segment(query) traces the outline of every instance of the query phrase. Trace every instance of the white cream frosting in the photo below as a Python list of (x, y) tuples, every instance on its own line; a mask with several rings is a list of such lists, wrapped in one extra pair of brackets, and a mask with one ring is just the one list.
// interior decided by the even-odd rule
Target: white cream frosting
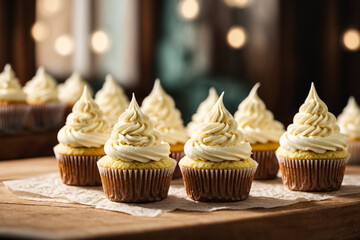
[(185, 143), (188, 139), (187, 133), (182, 121), (180, 111), (175, 107), (175, 103), (171, 96), (165, 93), (165, 92), (161, 86), (158, 78), (155, 82), (154, 87), (149, 96), (144, 99), (141, 109), (145, 113), (150, 117), (154, 124), (154, 128), (161, 133), (164, 140), (165, 141), (172, 145), (181, 143)]
[(58, 97), (57, 84), (55, 80), (48, 74), (46, 72), (44, 68), (40, 67), (37, 71), (35, 76), (29, 81), (25, 84), (24, 90), (27, 95), (27, 99), (29, 102), (40, 103), (44, 103), (58, 101)]
[(297, 150), (306, 151), (312, 151), (318, 153), (324, 153), (327, 151), (334, 151), (344, 149), (347, 145), (347, 139), (346, 135), (340, 133), (340, 129), (336, 122), (336, 119), (334, 115), (328, 111), (326, 104), (320, 99), (316, 91), (313, 82), (310, 91), (304, 103), (300, 108), (298, 113), (294, 117), (293, 123), (288, 126), (287, 130), (280, 139), (280, 145), (284, 148), (292, 152)]
[(353, 96), (349, 98), (347, 105), (344, 109), (342, 113), (338, 116), (338, 123), (342, 132), (346, 134), (351, 138), (360, 139), (360, 108), (356, 102), (355, 98)]
[(236, 121), (230, 113), (226, 109), (223, 103), (223, 97), (224, 93), (222, 93), (218, 100), (211, 110), (206, 116), (201, 128), (185, 143), (185, 150), (186, 156), (194, 160), (211, 161), (215, 162), (230, 161), (237, 161), (250, 158), (251, 154), (251, 147), (248, 142), (244, 142), (244, 138), (242, 132), (238, 130)]
[(108, 124), (104, 118), (102, 112), (98, 106), (92, 98), (86, 86), (81, 97), (75, 104), (73, 108), (72, 113), (68, 115), (65, 126), (61, 128), (58, 134), (58, 141), (63, 144), (69, 145), (73, 147), (93, 147), (98, 148), (104, 145), (110, 135), (111, 130)]
[(270, 111), (266, 109), (265, 103), (261, 100), (257, 93), (258, 88), (261, 86), (257, 83), (250, 92), (248, 97), (243, 100), (240, 104), (237, 111), (234, 115), (234, 117), (237, 121), (238, 127), (244, 134), (245, 140), (253, 144), (259, 143), (278, 142), (281, 136), (284, 132), (284, 126), (280, 122), (275, 120), (273, 115)]
[(4, 70), (0, 75), (0, 100), (16, 102), (25, 102), (26, 100), (26, 95), (24, 91), (23, 91), (18, 79), (17, 79), (13, 70), (12, 69), (10, 64), (6, 64)]
[(159, 161), (165, 157), (169, 157), (170, 151), (170, 147), (168, 143), (162, 141), (161, 134), (153, 129), (153, 125), (148, 116), (141, 111), (135, 98), (134, 93), (129, 106), (125, 112), (121, 114), (113, 129), (110, 139), (105, 143), (105, 150), (106, 154), (114, 159), (130, 162), (136, 161), (140, 162)]
[(73, 105), (78, 101), (82, 94), (84, 87), (86, 86), (92, 96), (92, 91), (91, 87), (87, 84), (77, 72), (74, 72), (63, 84), (59, 84), (58, 88), (59, 94), (58, 93), (59, 100), (70, 105)]
[(102, 88), (97, 93), (95, 98), (95, 102), (99, 105), (100, 109), (104, 112), (104, 115), (110, 125), (113, 126), (117, 121), (119, 117), (126, 109), (129, 104), (128, 100), (123, 91), (121, 87), (119, 86), (111, 75), (107, 75), (105, 82)]
[(209, 90), (209, 94), (207, 98), (199, 105), (197, 110), (195, 114), (192, 116), (192, 120), (187, 126), (187, 131), (190, 136), (196, 132), (199, 128), (204, 120), (205, 116), (209, 113), (217, 101), (219, 97), (215, 89), (216, 88), (211, 87)]

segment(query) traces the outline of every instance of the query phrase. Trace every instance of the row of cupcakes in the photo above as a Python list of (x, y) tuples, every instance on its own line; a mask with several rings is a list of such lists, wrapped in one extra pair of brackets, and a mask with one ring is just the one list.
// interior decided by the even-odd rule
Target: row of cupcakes
[[(63, 183), (74, 185), (99, 185), (101, 180), (106, 197), (113, 201), (128, 202), (143, 202), (160, 200), (166, 197), (172, 175), (177, 163), (171, 156), (171, 145), (178, 147), (182, 139), (186, 141), (184, 154), (179, 163), (187, 193), (190, 198), (200, 201), (235, 201), (247, 199), (257, 167), (261, 164), (267, 169), (267, 164), (272, 165), (276, 150), (284, 184), (291, 190), (310, 191), (330, 191), (339, 189), (343, 178), (348, 156), (346, 135), (340, 133), (335, 116), (328, 112), (327, 106), (320, 100), (313, 84), (307, 98), (294, 118), (294, 123), (289, 126), (287, 132), (283, 133), (282, 125), (276, 121), (257, 95), (257, 85), (251, 92), (248, 98), (240, 105), (238, 115), (250, 116), (240, 123), (256, 123), (269, 129), (263, 133), (245, 127), (250, 124), (238, 125), (236, 120), (226, 109), (223, 103), (223, 93), (217, 100), (188, 140), (185, 135), (174, 135), (184, 131), (179, 113), (174, 106), (174, 102), (161, 87), (157, 80), (151, 93), (144, 101), (141, 110), (134, 96), (128, 108), (120, 117), (110, 133), (111, 129), (98, 106), (91, 97), (89, 91), (85, 89), (81, 98), (74, 106), (73, 111), (68, 117), (65, 125), (58, 134), (59, 143), (54, 149)], [(264, 162), (257, 163), (252, 157), (256, 151), (273, 152), (264, 156)], [(279, 149), (274, 139), (270, 143), (258, 140), (268, 136), (276, 138), (281, 136)], [(167, 141), (167, 134), (157, 132), (156, 129), (164, 131), (175, 141)], [(250, 143), (244, 138), (247, 134), (256, 140)], [(170, 116), (172, 121), (162, 122)], [(247, 131), (241, 132), (242, 125)], [(257, 149), (252, 152), (252, 146)]]
[[(22, 88), (11, 66), (8, 63), (0, 74), (0, 132), (12, 133), (20, 131), (27, 127), (34, 130), (46, 130), (60, 127), (63, 122), (64, 116), (68, 114), (75, 103), (81, 96), (84, 86), (88, 87), (90, 93), (93, 94), (90, 86), (83, 80), (79, 74), (74, 73), (62, 84), (57, 85), (56, 80), (47, 73), (43, 67), (38, 68), (35, 76)], [(102, 88), (96, 95), (96, 101), (103, 111), (109, 124), (112, 125), (116, 122), (117, 118), (125, 109), (129, 103), (127, 98), (124, 94), (122, 88), (119, 86), (111, 75), (107, 75), (106, 80)]]

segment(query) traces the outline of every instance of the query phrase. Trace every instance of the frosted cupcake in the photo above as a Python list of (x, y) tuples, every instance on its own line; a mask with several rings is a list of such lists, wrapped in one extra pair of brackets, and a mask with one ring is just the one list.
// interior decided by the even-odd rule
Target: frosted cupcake
[(82, 94), (84, 88), (86, 85), (88, 89), (91, 95), (92, 95), (92, 91), (91, 87), (87, 84), (77, 72), (75, 72), (63, 83), (58, 85), (58, 94), (59, 100), (67, 105), (66, 112), (66, 116), (70, 113), (71, 113), (72, 108), (74, 105), (80, 98)]
[(179, 164), (183, 177), (185, 188), (188, 196), (192, 199), (198, 201), (238, 201), (248, 198), (252, 182), (257, 168), (257, 164), (251, 157), (251, 147), (248, 142), (244, 142), (244, 138), (242, 132), (237, 129), (237, 124), (234, 118), (225, 108), (223, 102), (223, 92), (217, 102), (206, 116), (201, 128), (185, 143), (185, 152), (186, 156), (182, 158)]
[(112, 131), (110, 139), (106, 142), (105, 149), (106, 155), (98, 161), (98, 165), (101, 177), (104, 193), (109, 200), (117, 202), (150, 202), (162, 200), (167, 197), (168, 192), (172, 176), (177, 162), (169, 157), (170, 151), (170, 147), (168, 143), (162, 141), (160, 133), (153, 129), (153, 125), (148, 116), (141, 111), (133, 94), (130, 105), (127, 109), (119, 118)]
[(58, 101), (57, 83), (51, 76), (46, 73), (44, 68), (40, 67), (37, 71), (35, 76), (29, 81), (25, 84), (24, 90), (27, 95), (27, 103), (31, 105), (31, 108), (29, 116), (30, 118), (30, 127), (36, 130), (43, 130), (56, 128), (61, 126), (63, 119), (66, 105)]
[(349, 163), (360, 163), (360, 108), (356, 102), (355, 97), (350, 97), (347, 105), (344, 109), (342, 113), (338, 117), (338, 123), (340, 127), (342, 133), (347, 134), (349, 142), (347, 150), (349, 151), (350, 155)]
[(219, 96), (218, 95), (215, 89), (216, 88), (211, 87), (209, 90), (209, 94), (207, 98), (201, 103), (200, 104), (196, 112), (192, 117), (192, 121), (187, 125), (187, 132), (189, 136), (190, 136), (196, 132), (199, 128), (205, 117), (211, 110), (217, 101)]
[(326, 104), (320, 99), (316, 91), (313, 82), (310, 91), (305, 101), (294, 118), (293, 123), (288, 126), (287, 130), (280, 139), (280, 146), (277, 151), (283, 183), (291, 190), (306, 191), (331, 191), (338, 190), (341, 186), (349, 154), (346, 149), (347, 143), (347, 139), (346, 135), (340, 133), (339, 127), (336, 123), (336, 119), (334, 115), (328, 111)]
[[(142, 108), (143, 112), (147, 114), (154, 123), (154, 129), (160, 132), (164, 141), (168, 142), (170, 145), (170, 150), (171, 152), (170, 157), (178, 161), (184, 156), (184, 145), (188, 138), (183, 122), (180, 111), (176, 109), (174, 100), (164, 91), (160, 84), (160, 80), (158, 78), (155, 82), (154, 87), (152, 91), (149, 96), (145, 98), (142, 104)], [(174, 178), (182, 177), (180, 171), (177, 167), (174, 174)]]
[(9, 63), (4, 67), (4, 71), (0, 75), (0, 132), (9, 133), (14, 133), (19, 131), (23, 129), (25, 125), (26, 119), (30, 109), (26, 102), (26, 95), (22, 88), (11, 67)]
[(63, 183), (70, 185), (86, 186), (87, 185), (100, 185), (101, 183), (100, 177), (96, 163), (101, 157), (105, 155), (104, 149), (104, 145), (107, 139), (109, 138), (111, 129), (104, 118), (101, 110), (91, 97), (90, 93), (85, 85), (82, 96), (74, 105), (72, 113), (68, 115), (65, 126), (61, 128), (58, 134), (58, 138), (59, 144), (55, 146), (54, 150), (60, 173)]
[(100, 109), (103, 111), (104, 115), (111, 127), (116, 123), (119, 117), (125, 110), (129, 104), (128, 100), (123, 91), (121, 87), (116, 83), (114, 79), (111, 75), (107, 75), (105, 82), (102, 88), (97, 93), (95, 98), (95, 102), (99, 105)]
[(266, 109), (265, 103), (258, 97), (257, 91), (261, 84), (257, 83), (250, 92), (249, 96), (240, 103), (238, 110), (234, 115), (238, 125), (238, 127), (244, 134), (245, 140), (251, 144), (252, 150), (252, 157), (259, 165), (254, 179), (271, 179), (276, 177), (279, 167), (275, 152), (279, 145), (279, 140), (284, 131), (284, 126), (279, 122), (275, 120), (273, 115), (270, 111)]

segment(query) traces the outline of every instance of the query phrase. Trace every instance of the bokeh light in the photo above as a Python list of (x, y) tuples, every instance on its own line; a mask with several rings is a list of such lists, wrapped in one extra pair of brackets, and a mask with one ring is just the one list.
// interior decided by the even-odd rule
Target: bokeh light
[(182, 17), (187, 20), (192, 20), (196, 18), (199, 14), (200, 10), (200, 6), (198, 1), (196, 0), (181, 0), (179, 3), (179, 12)]
[(345, 48), (350, 51), (357, 51), (360, 47), (360, 32), (356, 29), (349, 29), (345, 31), (342, 38), (343, 43)]
[(47, 39), (49, 35), (49, 29), (45, 23), (38, 21), (39, 22), (35, 22), (31, 29), (31, 34), (35, 41), (39, 41), (37, 42), (43, 41)]
[(245, 31), (242, 27), (238, 26), (234, 26), (230, 28), (227, 34), (227, 41), (230, 47), (237, 49), (241, 48), (245, 45), (247, 38), (247, 36)]
[(107, 33), (101, 30), (97, 30), (99, 31), (95, 31), (91, 36), (91, 46), (92, 50), (96, 53), (103, 53), (107, 51), (109, 49), (110, 45), (110, 39)]
[(54, 46), (57, 53), (63, 56), (67, 56), (73, 53), (74, 48), (74, 44), (73, 39), (70, 35), (62, 35), (57, 38), (55, 42), (55, 46)]

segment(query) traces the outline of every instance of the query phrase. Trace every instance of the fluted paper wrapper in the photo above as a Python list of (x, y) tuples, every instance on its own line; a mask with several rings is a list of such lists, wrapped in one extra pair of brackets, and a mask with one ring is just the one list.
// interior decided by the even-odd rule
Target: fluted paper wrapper
[[(170, 153), (170, 158), (172, 158), (176, 160), (178, 162), (182, 159), (185, 155), (184, 151), (179, 151), (175, 152), (175, 151)], [(182, 176), (180, 169), (178, 164), (177, 165), (174, 172), (173, 177), (173, 179), (181, 178)]]
[(77, 156), (63, 155), (58, 153), (54, 150), (58, 165), (60, 175), (63, 183), (68, 185), (79, 186), (101, 186), (101, 181), (97, 165), (97, 161), (103, 156)]
[(66, 105), (66, 104), (58, 102), (54, 103), (48, 103), (41, 105), (31, 105), (31, 107), (29, 115), (29, 127), (34, 130), (45, 130), (52, 129), (60, 127), (63, 123), (64, 116)]
[(174, 166), (170, 168), (164, 169), (123, 170), (117, 169), (105, 168), (98, 166), (105, 195), (110, 201), (117, 202), (140, 203), (160, 201), (167, 197), (171, 181), (176, 165), (176, 161), (174, 161)]
[(216, 169), (212, 170), (187, 168), (179, 165), (182, 173), (187, 196), (194, 200), (202, 202), (228, 202), (244, 200), (248, 198), (252, 183), (258, 164), (256, 166), (248, 169), (232, 169), (228, 170)]
[(360, 164), (360, 141), (349, 141), (347, 149), (350, 155), (348, 163), (351, 164)]
[(256, 171), (254, 179), (256, 180), (273, 179), (277, 177), (277, 173), (279, 169), (279, 164), (276, 156), (275, 151), (253, 151), (252, 156), (253, 159), (258, 163), (258, 167)]
[(27, 118), (30, 110), (30, 106), (25, 104), (20, 104), (16, 105), (12, 105), (0, 106), (0, 132), (7, 133), (15, 133), (20, 131), (24, 129)]
[(289, 159), (278, 157), (283, 183), (286, 186), (291, 190), (296, 191), (305, 191), (314, 192), (312, 191), (324, 192), (335, 191), (340, 189), (343, 179), (348, 158), (340, 159), (327, 159), (307, 160)]

